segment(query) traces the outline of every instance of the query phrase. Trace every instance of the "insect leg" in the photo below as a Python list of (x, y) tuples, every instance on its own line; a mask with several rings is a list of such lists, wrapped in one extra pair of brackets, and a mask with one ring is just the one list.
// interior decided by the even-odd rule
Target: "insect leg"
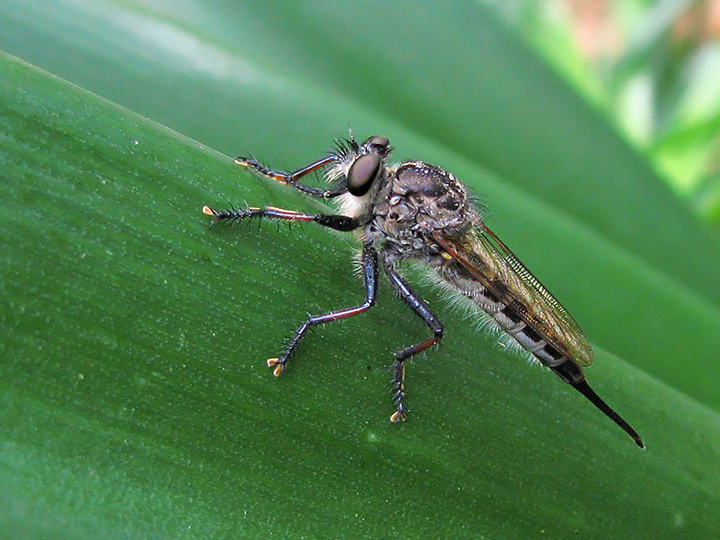
[(328, 214), (310, 214), (293, 211), (270, 206), (263, 208), (253, 207), (249, 207), (243, 210), (235, 209), (220, 211), (207, 206), (203, 206), (203, 213), (213, 217), (213, 224), (220, 222), (227, 222), (231, 223), (248, 219), (268, 218), (292, 221), (313, 221), (321, 225), (344, 232), (351, 231), (359, 227), (359, 223), (357, 219), (342, 215)]
[(346, 188), (330, 190), (325, 190), (318, 188), (309, 187), (299, 182), (301, 178), (335, 161), (337, 157), (333, 155), (329, 155), (297, 170), (291, 173), (273, 170), (265, 166), (252, 157), (238, 157), (233, 160), (236, 164), (253, 169), (260, 174), (268, 178), (292, 187), (314, 197), (321, 198), (332, 198), (346, 192)]
[(394, 373), (393, 378), (393, 399), (397, 408), (389, 420), (394, 423), (406, 421), (405, 394), (405, 360), (439, 342), (443, 335), (443, 327), (441, 323), (421, 297), (414, 291), (402, 276), (398, 274), (393, 265), (387, 261), (383, 261), (385, 271), (392, 287), (400, 297), (425, 323), (433, 332), (434, 336), (422, 342), (408, 347), (395, 353), (396, 360), (392, 368)]
[(284, 372), (286, 364), (308, 329), (313, 326), (346, 318), (364, 312), (374, 305), (377, 298), (378, 284), (377, 280), (378, 268), (378, 254), (372, 247), (365, 245), (361, 257), (362, 269), (364, 277), (366, 295), (365, 302), (360, 306), (331, 312), (326, 314), (310, 317), (302, 324), (288, 344), (283, 355), (278, 358), (272, 358), (267, 361), (268, 367), (274, 367), (273, 374), (278, 377)]

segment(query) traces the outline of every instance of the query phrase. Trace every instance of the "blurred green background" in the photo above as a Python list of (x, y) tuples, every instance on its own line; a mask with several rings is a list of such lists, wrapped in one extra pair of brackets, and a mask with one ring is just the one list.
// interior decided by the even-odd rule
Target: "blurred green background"
[(720, 223), (720, 38), (720, 2), (691, 0), (669, 1), (626, 0), (622, 1), (596, 0), (592, 1), (557, 0), (549, 2), (512, 1), (495, 3), (501, 13), (542, 56), (579, 92), (610, 119), (631, 144), (641, 151), (672, 190), (687, 202), (698, 217), (717, 228)]
[[(0, 96), (1, 312), (0, 534), (6, 538), (611, 538), (717, 538), (720, 489), (719, 453), (720, 305), (718, 218), (718, 2), (335, 2), (242, 3), (223, 1), (4, 0), (0, 10)], [(440, 348), (412, 361), (408, 375), (410, 422), (390, 426), (389, 371), (393, 351), (428, 335), (383, 284), (380, 305), (361, 317), (318, 329), (307, 339), (286, 376), (275, 381), (264, 365), (306, 315), (357, 304), (363, 293), (352, 267), (352, 239), (310, 227), (247, 226), (208, 230), (201, 205), (269, 204), (308, 211), (323, 206), (236, 169), (228, 156), (251, 153), (278, 168), (294, 168), (318, 158), (350, 125), (360, 139), (376, 133), (390, 137), (398, 159), (418, 158), (445, 167), (464, 180), (492, 211), (488, 223), (576, 317), (597, 350), (597, 362), (587, 371), (591, 385), (642, 434), (649, 449), (639, 452), (620, 430), (553, 376), (524, 365), (424, 284), (418, 288), (445, 323), (447, 336)]]

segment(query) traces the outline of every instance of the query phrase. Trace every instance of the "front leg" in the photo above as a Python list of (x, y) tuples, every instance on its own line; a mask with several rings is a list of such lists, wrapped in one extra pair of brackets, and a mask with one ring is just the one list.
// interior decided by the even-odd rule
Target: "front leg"
[(249, 207), (243, 210), (239, 210), (233, 209), (220, 211), (205, 205), (202, 210), (204, 214), (213, 217), (213, 224), (220, 222), (225, 222), (232, 223), (249, 219), (270, 218), (291, 221), (312, 221), (324, 226), (340, 231), (347, 232), (357, 229), (360, 225), (357, 219), (342, 215), (330, 214), (312, 214), (302, 213), (270, 206), (264, 208), (254, 207)]
[(348, 191), (343, 185), (334, 189), (325, 190), (304, 185), (299, 180), (305, 176), (337, 161), (337, 156), (332, 154), (290, 173), (272, 170), (251, 157), (238, 157), (233, 160), (236, 164), (253, 169), (264, 177), (274, 180), (297, 189), (302, 192), (317, 198), (334, 198)]

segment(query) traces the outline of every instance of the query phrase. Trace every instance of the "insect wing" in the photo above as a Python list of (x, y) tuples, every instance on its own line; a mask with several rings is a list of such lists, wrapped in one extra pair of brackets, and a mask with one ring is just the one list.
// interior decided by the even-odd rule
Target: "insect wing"
[(592, 347), (577, 323), (562, 305), (517, 258), (505, 244), (488, 228), (483, 224), (476, 228), (471, 234), (461, 238), (449, 238), (437, 233), (433, 235), (436, 242), (472, 275), (485, 288), (495, 296), (504, 304), (514, 310), (523, 321), (542, 335), (543, 339), (584, 367), (593, 361)]

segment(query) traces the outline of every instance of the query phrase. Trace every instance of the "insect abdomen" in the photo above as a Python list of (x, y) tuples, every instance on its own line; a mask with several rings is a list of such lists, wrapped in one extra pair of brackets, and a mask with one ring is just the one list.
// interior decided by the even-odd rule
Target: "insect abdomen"
[(493, 318), (500, 328), (524, 349), (530, 353), (544, 365), (550, 367), (558, 365), (566, 360), (565, 356), (553, 346), (547, 342), (542, 333), (524, 320), (520, 313), (527, 310), (523, 308), (519, 301), (515, 300), (516, 306), (499, 303), (503, 307), (493, 313), (488, 312)]
[(498, 329), (508, 336), (517, 346), (528, 352), (541, 363), (548, 367), (553, 367), (561, 364), (569, 358), (547, 341), (543, 332), (532, 324), (527, 322), (529, 310), (519, 299), (508, 296), (506, 287), (502, 283), (497, 283), (495, 293), (483, 286), (476, 280), (461, 266), (452, 261), (445, 260), (440, 268), (436, 268), (441, 277), (451, 286), (447, 290), (459, 292), (473, 303), (475, 307), (489, 316), (497, 325)]

